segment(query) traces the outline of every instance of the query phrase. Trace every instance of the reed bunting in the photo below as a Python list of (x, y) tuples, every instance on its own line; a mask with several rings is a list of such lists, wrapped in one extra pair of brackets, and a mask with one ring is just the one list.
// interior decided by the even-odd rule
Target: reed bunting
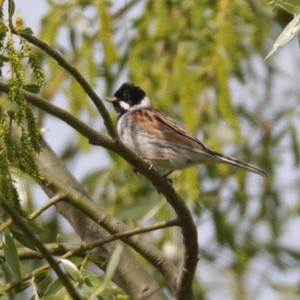
[(266, 172), (255, 166), (241, 161), (210, 149), (163, 113), (153, 107), (149, 99), (141, 88), (130, 83), (124, 83), (114, 94), (112, 97), (107, 98), (113, 105), (118, 115), (117, 131), (122, 142), (155, 168), (161, 175), (166, 176), (175, 170), (182, 169), (198, 164), (226, 163), (266, 177)]

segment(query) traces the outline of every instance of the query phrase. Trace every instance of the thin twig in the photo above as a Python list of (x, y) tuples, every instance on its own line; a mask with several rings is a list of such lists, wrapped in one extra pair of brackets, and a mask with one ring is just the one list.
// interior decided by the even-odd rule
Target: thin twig
[(38, 217), (39, 216), (46, 210), (50, 207), (56, 204), (65, 199), (67, 195), (64, 193), (58, 193), (50, 199), (39, 208), (36, 210), (31, 214), (30, 214), (29, 218), (32, 220)]
[[(32, 220), (36, 218), (46, 210), (50, 207), (63, 200), (66, 195), (61, 193), (58, 193), (46, 202), (46, 203), (31, 214), (30, 213), (29, 219)], [(9, 226), (12, 224), (12, 218), (9, 218), (0, 224), (0, 232), (4, 230)], [(3, 245), (1, 243), (0, 245), (0, 249), (1, 249)]]
[[(110, 234), (118, 234), (128, 230), (127, 226), (119, 221), (114, 220), (112, 216), (101, 212), (98, 206), (88, 198), (82, 193), (68, 186), (62, 185), (58, 183), (54, 183), (54, 188), (61, 190), (68, 194), (67, 202), (78, 209), (88, 217), (103, 228), (107, 230)], [(124, 242), (130, 246), (140, 254), (146, 259), (163, 274), (171, 288), (175, 289), (177, 276), (176, 275), (178, 272), (175, 266), (167, 259), (163, 256), (160, 251), (157, 251), (155, 247), (151, 246), (147, 243), (140, 237), (133, 236), (131, 237), (125, 237), (119, 238)]]
[[(81, 244), (80, 246), (65, 244), (53, 244), (45, 245), (49, 251), (52, 255), (59, 256), (64, 255), (64, 258), (68, 258), (72, 256), (82, 256), (86, 255), (86, 252), (95, 248), (120, 239), (129, 237), (140, 234), (143, 234), (161, 229), (166, 228), (172, 227), (180, 225), (178, 219), (174, 219), (169, 221), (159, 222), (154, 224), (146, 227), (136, 228), (115, 234), (105, 239), (100, 239), (90, 243), (86, 244)], [(23, 250), (19, 248), (18, 253), (20, 259), (43, 259), (43, 256), (39, 252), (31, 250), (25, 249)], [(0, 257), (4, 254), (0, 253)]]
[[(83, 244), (76, 247), (73, 245), (56, 244), (47, 246), (48, 251), (53, 255), (62, 255), (62, 258), (66, 259), (75, 256), (85, 256), (87, 251), (122, 238), (128, 237), (139, 234), (142, 234), (156, 230), (175, 226), (179, 226), (179, 221), (176, 219), (158, 223), (145, 227), (132, 229), (124, 232), (118, 233), (109, 237), (105, 239), (101, 239), (88, 244)], [(49, 269), (50, 265), (44, 265), (31, 272), (27, 274), (22, 278), (18, 281), (7, 284), (4, 288), (4, 292), (6, 293), (23, 282), (29, 280), (40, 273), (45, 271)], [(41, 254), (35, 251), (28, 250), (22, 251), (19, 250), (18, 253), (20, 259), (40, 259), (44, 258)]]
[(43, 272), (47, 271), (50, 267), (50, 265), (49, 264), (45, 264), (28, 273), (19, 280), (10, 283), (6, 283), (2, 285), (2, 292), (6, 294), (7, 293), (24, 282), (25, 282), (38, 275)]
[[(148, 164), (139, 158), (136, 154), (125, 147), (119, 140), (109, 115), (101, 100), (79, 71), (66, 61), (63, 56), (44, 42), (33, 36), (16, 31), (12, 24), (10, 24), (11, 30), (14, 34), (21, 36), (29, 42), (40, 48), (57, 61), (57, 63), (70, 73), (82, 87), (89, 96), (96, 106), (104, 119), (104, 123), (110, 135), (116, 141), (108, 144), (113, 146), (113, 150), (130, 163), (142, 174), (148, 178), (156, 188), (159, 191), (164, 195), (177, 214), (181, 224), (183, 234), (184, 246), (184, 260), (181, 274), (176, 289), (176, 293), (179, 299), (191, 300), (194, 299), (192, 289), (192, 280), (194, 275), (197, 262), (198, 245), (197, 240), (197, 233), (196, 228), (189, 211), (182, 199), (177, 194), (174, 189), (170, 187), (169, 182), (154, 170), (150, 170)], [(96, 139), (90, 136), (86, 137), (96, 145), (100, 145), (104, 147), (103, 142), (103, 136), (98, 135)]]
[[(174, 209), (180, 222), (182, 229), (184, 249), (183, 258), (183, 263), (178, 281), (176, 285), (176, 292), (178, 299), (187, 300), (194, 299), (192, 288), (192, 283), (198, 260), (198, 245), (197, 230), (190, 213), (182, 198), (176, 192), (167, 179), (163, 177), (153, 168), (149, 168), (148, 164), (118, 140), (113, 140), (102, 135), (97, 132), (76, 118), (66, 111), (50, 103), (35, 95), (24, 91), (24, 95), (27, 100), (34, 105), (55, 116), (68, 124), (79, 132), (88, 139), (92, 143), (113, 151), (117, 153), (128, 162), (143, 175), (148, 178), (158, 191), (165, 196), (168, 202)], [(0, 82), (0, 90), (6, 93), (8, 92), (8, 85)], [(73, 199), (84, 197), (84, 195), (77, 193), (78, 195), (70, 197)], [(66, 187), (62, 186), (59, 188), (69, 194), (70, 191), (66, 191)], [(110, 232), (115, 229), (110, 227)], [(137, 245), (131, 244), (132, 248)], [(81, 199), (80, 201), (86, 202)]]
[(23, 38), (45, 52), (50, 56), (76, 80), (90, 98), (97, 108), (103, 119), (106, 127), (111, 137), (117, 138), (117, 134), (109, 114), (103, 103), (101, 99), (87, 81), (76, 68), (66, 61), (66, 59), (56, 50), (51, 47), (43, 41), (32, 35), (26, 34), (19, 32), (13, 27), (11, 27), (11, 31), (15, 34)]
[[(68, 124), (78, 132), (87, 137), (88, 139), (95, 140), (99, 143), (101, 143), (102, 147), (106, 148), (111, 149), (113, 143), (112, 139), (101, 134), (96, 131), (78, 119), (68, 112), (56, 106), (36, 95), (23, 90), (22, 92), (26, 100), (36, 107), (41, 109), (46, 112), (54, 116)], [(0, 81), (0, 91), (7, 93), (9, 92), (9, 85)]]
[(126, 5), (119, 9), (116, 13), (112, 15), (112, 17), (114, 20), (118, 19), (124, 15), (124, 14), (128, 12), (128, 10), (129, 10), (139, 2), (142, 0), (131, 0), (131, 1), (126, 4)]
[(81, 300), (82, 298), (66, 274), (64, 274), (59, 265), (57, 261), (53, 258), (51, 254), (48, 250), (44, 245), (36, 236), (31, 230), (26, 223), (15, 211), (8, 203), (2, 199), (1, 200), (0, 204), (5, 211), (11, 216), (14, 222), (23, 232), (25, 236), (33, 242), (36, 247), (47, 261), (48, 263), (55, 272), (70, 295), (73, 299), (77, 300)]

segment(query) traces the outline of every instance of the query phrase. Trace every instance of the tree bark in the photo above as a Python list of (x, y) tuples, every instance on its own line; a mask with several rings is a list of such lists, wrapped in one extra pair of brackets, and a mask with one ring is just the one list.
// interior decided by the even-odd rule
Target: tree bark
[[(157, 282), (153, 279), (133, 254), (129, 247), (124, 245), (123, 253), (116, 272), (113, 279), (115, 283), (127, 293), (132, 299), (163, 300), (167, 299)], [(51, 185), (58, 181), (84, 194), (89, 197), (87, 193), (84, 189), (69, 172), (61, 161), (45, 142), (43, 142), (43, 147), (41, 152), (36, 159), (38, 166), (47, 183), (43, 187), (44, 191), (51, 197), (58, 192)], [(103, 238), (107, 238), (109, 234), (106, 230), (102, 228), (79, 210), (66, 202), (61, 202), (56, 205), (57, 211), (66, 218), (83, 241), (90, 242)], [(97, 254), (109, 258), (114, 248), (114, 244), (111, 244), (96, 248)]]

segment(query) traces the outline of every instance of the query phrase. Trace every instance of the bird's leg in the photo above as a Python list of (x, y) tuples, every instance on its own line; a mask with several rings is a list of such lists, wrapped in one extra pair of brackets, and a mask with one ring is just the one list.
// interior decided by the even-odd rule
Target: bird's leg
[(172, 179), (166, 177), (166, 178), (168, 181), (169, 185), (173, 187), (173, 183)]
[[(142, 157), (141, 158), (149, 165), (148, 169), (151, 170), (153, 169), (153, 163), (152, 165), (151, 160), (146, 159), (148, 158)], [(138, 176), (139, 172), (134, 166), (133, 170)]]
[(168, 178), (169, 177), (164, 176), (168, 181), (170, 187), (173, 187), (173, 183), (172, 179)]
[(152, 170), (153, 168), (153, 163), (152, 165), (151, 160), (145, 157), (142, 157), (142, 158), (148, 165), (148, 170)]
[(170, 171), (168, 172), (162, 176), (168, 180), (170, 186), (173, 186), (173, 182), (172, 179), (168, 178), (168, 176), (174, 171)]

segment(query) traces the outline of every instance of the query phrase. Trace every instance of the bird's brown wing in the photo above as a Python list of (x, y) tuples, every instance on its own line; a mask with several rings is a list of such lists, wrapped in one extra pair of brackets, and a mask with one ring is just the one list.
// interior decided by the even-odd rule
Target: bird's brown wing
[(175, 145), (180, 148), (185, 148), (186, 150), (193, 151), (207, 155), (211, 156), (213, 151), (209, 149), (195, 137), (189, 133), (182, 127), (176, 123), (166, 115), (157, 110), (153, 108), (147, 108), (138, 110), (132, 112), (131, 117), (136, 123), (140, 129), (145, 131), (148, 135), (152, 135), (154, 139), (163, 140), (166, 144)]
[[(225, 155), (216, 151), (211, 150), (183, 128), (177, 124), (166, 115), (153, 108), (144, 109), (133, 111), (131, 116), (139, 129), (145, 131), (147, 135), (152, 136), (155, 143), (159, 146), (173, 149), (174, 151), (178, 150), (182, 154), (191, 157), (191, 162), (203, 162), (207, 163), (212, 162), (221, 162), (233, 165), (233, 166), (245, 169), (263, 176), (266, 176), (266, 172), (263, 170), (255, 166)], [(167, 159), (166, 155), (169, 155), (165, 153), (166, 154), (152, 159)]]

